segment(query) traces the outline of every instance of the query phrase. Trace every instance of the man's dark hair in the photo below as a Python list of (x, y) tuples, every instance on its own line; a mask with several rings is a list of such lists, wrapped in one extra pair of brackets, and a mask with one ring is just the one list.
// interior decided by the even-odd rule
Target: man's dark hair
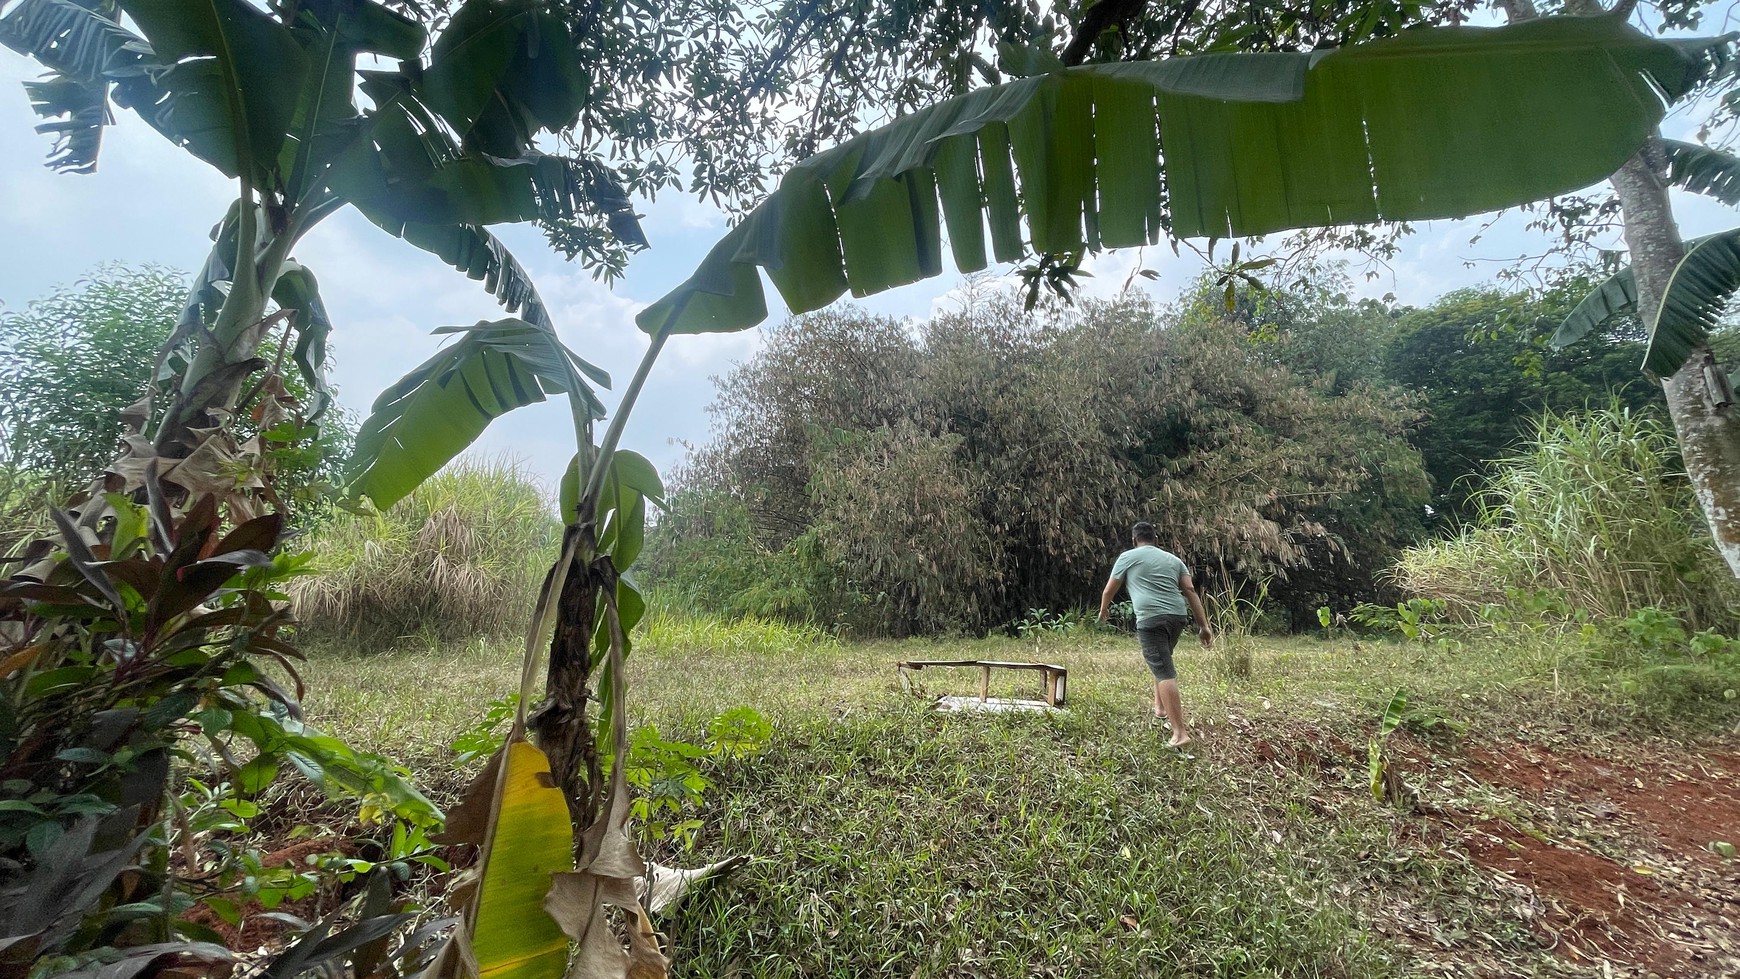
[(1154, 525), (1146, 521), (1142, 521), (1135, 524), (1132, 530), (1133, 539), (1139, 543), (1157, 543), (1158, 539)]

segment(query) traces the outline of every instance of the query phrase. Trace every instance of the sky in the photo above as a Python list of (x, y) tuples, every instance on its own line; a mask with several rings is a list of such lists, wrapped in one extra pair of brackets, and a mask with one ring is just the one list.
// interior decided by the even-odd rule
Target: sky
[[(15, 309), (108, 263), (157, 264), (190, 273), (204, 262), (211, 230), (234, 197), (234, 186), (215, 170), (176, 149), (125, 110), (106, 136), (98, 171), (91, 175), (57, 174), (43, 166), (51, 143), (31, 130), (37, 122), (19, 84), (38, 74), (32, 62), (0, 48), (0, 308)], [(392, 238), (347, 208), (322, 223), (302, 241), (294, 257), (317, 275), (333, 323), (332, 376), (342, 403), (361, 419), (378, 393), (439, 349), (431, 330), (505, 315), (481, 287), (422, 251)], [(610, 288), (550, 250), (534, 227), (495, 228), (534, 278), (565, 342), (625, 386), (648, 342), (633, 323), (634, 314), (684, 279), (728, 226), (726, 215), (709, 205), (667, 191), (655, 202), (637, 202), (651, 247), (633, 258), (624, 277)], [(664, 472), (684, 457), (686, 445), (707, 441), (714, 380), (757, 350), (765, 327), (736, 334), (675, 337), (668, 343), (631, 417), (622, 444), (643, 453)], [(1506, 260), (1541, 251), (1546, 242), (1513, 213), (1470, 244), (1483, 219), (1425, 224), (1403, 242), (1402, 254), (1374, 280), (1355, 279), (1356, 293), (1420, 306), (1453, 289), (1492, 281)], [(547, 402), (497, 419), (472, 452), (512, 457), (552, 487), (574, 450), (566, 406)], [(1204, 266), (1196, 255), (1159, 246), (1090, 258), (1085, 293), (1104, 297), (1121, 289), (1138, 263), (1159, 273), (1158, 281), (1136, 278), (1132, 286), (1165, 301), (1176, 296)], [(963, 281), (952, 272), (859, 303), (877, 313), (918, 318), (952, 306)], [(1676, 194), (1675, 209), (1687, 238), (1732, 227), (1737, 216), (1706, 199)], [(1690, 139), (1698, 114), (1682, 110), (1663, 126), (1667, 135)], [(614, 392), (600, 392), (607, 405), (615, 405)]]

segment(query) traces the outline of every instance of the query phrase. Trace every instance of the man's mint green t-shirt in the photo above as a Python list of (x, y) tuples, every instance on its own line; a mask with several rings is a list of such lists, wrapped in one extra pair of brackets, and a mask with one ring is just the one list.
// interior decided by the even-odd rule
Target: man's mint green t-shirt
[(1188, 568), (1180, 558), (1156, 546), (1143, 545), (1125, 551), (1117, 558), (1110, 577), (1121, 580), (1129, 591), (1133, 604), (1138, 628), (1147, 627), (1160, 617), (1171, 615), (1189, 617), (1190, 613), (1178, 584), (1180, 576), (1188, 572)]

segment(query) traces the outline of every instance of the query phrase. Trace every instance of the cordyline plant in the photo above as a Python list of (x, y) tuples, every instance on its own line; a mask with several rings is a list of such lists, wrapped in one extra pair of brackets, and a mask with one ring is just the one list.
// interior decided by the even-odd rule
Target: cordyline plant
[[(647, 874), (626, 833), (624, 659), (643, 601), (623, 574), (642, 546), (645, 505), (662, 493), (650, 464), (615, 445), (653, 360), (673, 333), (747, 329), (767, 315), (759, 274), (765, 268), (793, 310), (819, 309), (848, 290), (863, 296), (941, 272), (943, 220), (959, 267), (984, 268), (988, 241), (997, 260), (1155, 242), (1163, 235), (1249, 235), (1295, 227), (1464, 215), (1576, 189), (1613, 172), (1705, 70), (1702, 48), (1651, 41), (1612, 19), (1552, 20), (1501, 30), (1431, 29), (1333, 52), (1195, 57), (1073, 68), (1038, 60), (1033, 76), (937, 104), (804, 161), (721, 242), (686, 284), (639, 316), (651, 346), (602, 440), (592, 443), (602, 374), (562, 346), (530, 281), (483, 226), (594, 210), (608, 216), (621, 239), (640, 240), (626, 201), (593, 165), (540, 153), (533, 138), (573, 123), (588, 83), (565, 23), (532, 2), (469, 0), (430, 44), (418, 23), (366, 0), (309, 0), (263, 8), (243, 0), (16, 0), (0, 7), (0, 38), (54, 73), (30, 89), (67, 170), (90, 166), (111, 99), (237, 181), (238, 193), (159, 372), (168, 402), (157, 430), (131, 437), (105, 488), (131, 492), (153, 466), (184, 493), (218, 492), (245, 510), (234, 475), (251, 469), (226, 427), (263, 368), (261, 340), (280, 327), (295, 333), (295, 360), (317, 391), (329, 325), (310, 274), (290, 258), (295, 243), (326, 215), (349, 203), (387, 230), (484, 279), (515, 318), (450, 330), (458, 340), (381, 396), (360, 435), (351, 489), (387, 506), (459, 452), (497, 415), (555, 392), (569, 395), (580, 451), (563, 484), (564, 547), (536, 602), (521, 693), (531, 694), (546, 624), (553, 631), (543, 703), (517, 715), (507, 744), (448, 822), (450, 838), (480, 845), (479, 875), (450, 891), (461, 921), (437, 948), (414, 934), (391, 956), (380, 945), (405, 919), (382, 911), (337, 934), (322, 924), (285, 951), (267, 972), (285, 978), (313, 968), (373, 977), (414, 971), (522, 979), (665, 974), (665, 960), (644, 910)], [(92, 496), (78, 518), (89, 528), (105, 520), (104, 498)], [(602, 752), (585, 709), (597, 681)], [(383, 57), (397, 68), (359, 69)]]

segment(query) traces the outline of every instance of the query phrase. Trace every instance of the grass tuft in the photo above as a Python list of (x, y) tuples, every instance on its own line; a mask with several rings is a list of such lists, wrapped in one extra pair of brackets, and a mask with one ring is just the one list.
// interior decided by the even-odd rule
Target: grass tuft
[(296, 580), (289, 592), (304, 630), (316, 638), (344, 642), (353, 651), (377, 650), (411, 635), (443, 640), (509, 635), (523, 626), (538, 581), (551, 562), (558, 532), (553, 507), (538, 484), (514, 462), (462, 460), (442, 471), (386, 512), (335, 513), (312, 529), (306, 542), (318, 574)]
[(1592, 619), (1622, 619), (1639, 608), (1658, 608), (1685, 616), (1694, 629), (1734, 627), (1740, 592), (1715, 548), (1683, 474), (1677, 472), (1673, 434), (1658, 420), (1617, 407), (1578, 415), (1548, 415), (1540, 421), (1527, 451), (1501, 463), (1476, 499), (1479, 509), (1475, 524), (1459, 536), (1406, 551), (1397, 567), (1398, 582), (1409, 592), (1445, 602), (1451, 610), (1469, 616), (1519, 593), (1553, 592)]

